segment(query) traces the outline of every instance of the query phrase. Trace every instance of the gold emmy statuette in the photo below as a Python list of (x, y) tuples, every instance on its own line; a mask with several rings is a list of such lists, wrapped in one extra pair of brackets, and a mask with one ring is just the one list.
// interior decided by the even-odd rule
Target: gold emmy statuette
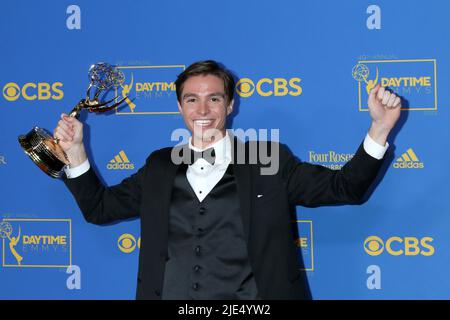
[[(78, 118), (82, 110), (86, 108), (89, 112), (100, 113), (114, 109), (125, 101), (129, 97), (126, 97), (115, 103), (112, 102), (119, 97), (115, 97), (108, 101), (101, 101), (100, 96), (101, 92), (106, 92), (121, 85), (124, 80), (124, 74), (117, 68), (107, 63), (96, 63), (89, 68), (89, 77), (90, 83), (87, 90), (86, 98), (79, 101), (69, 114), (70, 117)], [(25, 135), (19, 135), (18, 141), (25, 152), (40, 169), (53, 178), (59, 178), (65, 166), (70, 164), (67, 156), (63, 149), (59, 146), (58, 141), (44, 129), (38, 127), (34, 127)], [(95, 91), (91, 93), (93, 87)]]

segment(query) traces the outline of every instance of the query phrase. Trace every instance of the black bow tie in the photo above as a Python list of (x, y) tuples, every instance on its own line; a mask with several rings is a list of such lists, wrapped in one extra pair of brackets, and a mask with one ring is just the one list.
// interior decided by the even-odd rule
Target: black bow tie
[(191, 154), (191, 160), (190, 164), (196, 163), (195, 162), (195, 161), (201, 158), (205, 159), (207, 161), (212, 165), (214, 164), (215, 160), (215, 153), (214, 148), (211, 147), (203, 151), (195, 151), (191, 149), (190, 148)]

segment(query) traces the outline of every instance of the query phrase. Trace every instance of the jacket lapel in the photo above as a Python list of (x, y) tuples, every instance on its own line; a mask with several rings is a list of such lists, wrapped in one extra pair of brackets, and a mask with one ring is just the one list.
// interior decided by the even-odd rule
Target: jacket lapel
[[(239, 196), (240, 202), (240, 207), (244, 229), (244, 233), (247, 243), (249, 242), (250, 227), (252, 212), (252, 178), (251, 165), (246, 161), (243, 163), (242, 159), (238, 157), (239, 152), (247, 151), (249, 150), (245, 150), (245, 144), (239, 140), (235, 137), (232, 137), (231, 142), (232, 140), (232, 157), (233, 161), (232, 163), (235, 175), (237, 190)], [(246, 153), (245, 157), (246, 159), (247, 155)]]
[[(155, 166), (154, 172), (158, 172), (158, 176), (152, 182), (154, 185), (153, 189), (154, 193), (155, 204), (158, 209), (159, 206), (159, 214), (157, 215), (158, 223), (160, 227), (158, 231), (163, 239), (164, 246), (167, 250), (168, 246), (169, 220), (170, 203), (173, 189), (174, 180), (180, 165), (173, 162), (171, 158), (171, 147), (161, 157), (157, 166)], [(154, 221), (155, 225), (156, 221)]]

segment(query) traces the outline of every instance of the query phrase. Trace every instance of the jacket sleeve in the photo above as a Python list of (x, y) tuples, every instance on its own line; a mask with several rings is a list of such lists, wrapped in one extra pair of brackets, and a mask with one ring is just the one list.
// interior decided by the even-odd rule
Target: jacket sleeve
[(361, 203), (365, 194), (375, 179), (381, 167), (383, 160), (378, 160), (369, 155), (364, 149), (362, 142), (352, 160), (350, 160), (339, 170), (333, 170), (323, 166), (303, 162), (298, 159), (285, 147), (280, 144), (280, 171), (288, 193), (289, 203), (293, 205), (301, 205), (307, 207), (314, 207), (326, 205), (341, 204), (356, 204)]
[(76, 178), (70, 179), (63, 177), (63, 181), (74, 197), (87, 222), (95, 224), (105, 224), (124, 219), (136, 217), (139, 215), (139, 207), (141, 202), (143, 183), (150, 160), (151, 156), (147, 160), (146, 164), (135, 173), (118, 184), (110, 187), (105, 186), (91, 167), (87, 172)]

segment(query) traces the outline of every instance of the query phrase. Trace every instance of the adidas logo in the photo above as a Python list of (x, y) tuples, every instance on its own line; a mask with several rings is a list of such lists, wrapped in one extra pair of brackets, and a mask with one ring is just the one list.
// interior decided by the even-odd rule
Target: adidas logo
[(124, 151), (123, 150), (119, 152), (120, 153), (113, 158), (115, 159), (110, 160), (108, 164), (107, 165), (107, 169), (114, 170), (130, 170), (134, 169), (134, 164), (130, 162)]
[(423, 169), (425, 165), (421, 162), (420, 162), (418, 158), (412, 149), (413, 148), (409, 148), (408, 150), (399, 157), (393, 165), (393, 167), (399, 169), (399, 168), (404, 169)]

